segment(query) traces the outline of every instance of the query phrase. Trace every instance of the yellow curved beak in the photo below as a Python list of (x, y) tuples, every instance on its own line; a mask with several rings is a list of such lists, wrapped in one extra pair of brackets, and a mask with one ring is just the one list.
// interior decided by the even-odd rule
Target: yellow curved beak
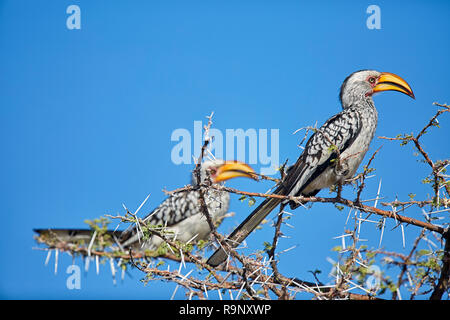
[(415, 97), (411, 88), (407, 82), (399, 76), (392, 73), (383, 72), (378, 79), (378, 82), (373, 89), (374, 93), (378, 92), (387, 91), (398, 91), (403, 93), (409, 96), (415, 100)]
[(240, 177), (245, 177), (249, 178), (256, 179), (255, 172), (250, 166), (242, 162), (236, 161), (225, 161), (225, 163), (218, 168), (215, 176), (213, 181), (218, 182), (225, 181), (233, 178)]

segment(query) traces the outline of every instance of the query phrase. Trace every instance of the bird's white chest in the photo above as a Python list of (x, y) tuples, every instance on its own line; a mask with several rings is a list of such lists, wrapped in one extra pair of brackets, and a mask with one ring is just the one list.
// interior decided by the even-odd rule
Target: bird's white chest
[[(177, 239), (183, 242), (186, 242), (190, 240), (194, 237), (195, 241), (208, 239), (207, 238), (211, 231), (206, 217), (201, 211), (199, 213), (183, 220), (174, 226), (172, 228), (175, 234), (177, 234)], [(214, 223), (218, 221), (227, 213), (229, 206), (229, 194), (224, 192), (219, 192), (214, 190), (210, 190), (205, 197), (206, 204), (208, 208), (208, 211)]]
[(340, 154), (338, 166), (335, 167), (333, 171), (336, 180), (328, 185), (329, 186), (353, 177), (364, 158), (369, 148), (375, 133), (377, 124), (377, 115), (375, 109), (372, 114), (365, 114), (361, 117), (362, 125), (361, 131), (353, 142), (345, 151)]

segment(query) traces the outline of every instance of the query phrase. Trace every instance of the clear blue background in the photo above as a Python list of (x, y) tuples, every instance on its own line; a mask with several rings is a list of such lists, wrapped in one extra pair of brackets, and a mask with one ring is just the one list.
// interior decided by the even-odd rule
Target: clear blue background
[[(80, 299), (81, 298), (170, 299), (175, 285), (152, 283), (146, 287), (139, 282), (143, 275), (135, 271), (114, 287), (108, 263), (101, 266), (101, 275), (96, 275), (93, 266), (81, 279), (81, 290), (67, 290), (65, 269), (73, 262), (67, 254), (60, 255), (58, 275), (53, 274), (53, 255), (48, 267), (44, 266), (46, 253), (35, 249), (32, 227), (87, 227), (82, 221), (106, 214), (123, 214), (122, 202), (134, 211), (150, 192), (150, 199), (140, 213), (147, 213), (164, 198), (163, 188), (174, 189), (187, 183), (192, 165), (173, 165), (170, 158), (172, 130), (179, 128), (193, 129), (193, 122), (215, 112), (214, 127), (224, 131), (228, 128), (280, 129), (280, 162), (289, 157), (291, 164), (301, 152), (297, 145), (303, 135), (291, 135), (298, 128), (322, 122), (340, 110), (338, 90), (345, 77), (353, 71), (368, 68), (397, 73), (410, 83), (417, 97), (415, 101), (398, 93), (383, 93), (374, 98), (380, 117), (376, 136), (394, 136), (399, 133), (417, 132), (435, 112), (434, 102), (449, 102), (450, 1), (338, 1), (317, 3), (309, 1), (142, 1), (0, 1), (0, 95), (2, 240), (0, 244), (0, 298)], [(331, 238), (342, 234), (348, 211), (338, 212), (332, 206), (317, 204), (310, 210), (297, 209), (290, 223), (297, 228), (284, 230), (292, 238), (280, 241), (280, 250), (298, 244), (296, 249), (284, 255), (280, 268), (287, 275), (314, 280), (308, 270), (321, 269), (320, 279), (326, 283), (331, 266), (326, 257), (337, 258), (331, 248), (341, 243)], [(420, 182), (429, 172), (429, 168), (414, 157), (412, 146), (399, 147), (398, 143), (375, 139), (370, 151), (384, 145), (374, 163), (377, 176), (369, 181), (364, 197), (373, 198), (382, 177), (382, 193), (386, 200), (406, 199), (410, 191), (425, 199), (430, 190)], [(433, 129), (423, 142), (433, 159), (449, 158), (450, 117), (441, 120), (441, 129)], [(234, 194), (231, 210), (238, 213), (221, 226), (221, 231), (230, 232), (250, 211), (248, 204), (239, 202)], [(403, 251), (401, 230), (388, 221), (382, 245), (387, 249)], [(68, 30), (66, 9), (71, 3), (81, 6), (82, 30)], [(381, 9), (381, 30), (368, 30), (366, 7), (376, 3)], [(272, 229), (266, 225), (247, 239), (252, 248), (261, 247), (263, 241), (272, 239)], [(265, 192), (271, 184), (237, 180), (228, 185), (246, 190)], [(377, 247), (380, 233), (373, 224), (364, 224), (362, 232), (370, 247)], [(417, 228), (407, 227), (406, 241), (411, 242), (420, 232)], [(413, 217), (422, 218), (420, 210), (409, 210)], [(180, 289), (175, 298), (186, 298)], [(344, 193), (352, 198), (350, 187)]]

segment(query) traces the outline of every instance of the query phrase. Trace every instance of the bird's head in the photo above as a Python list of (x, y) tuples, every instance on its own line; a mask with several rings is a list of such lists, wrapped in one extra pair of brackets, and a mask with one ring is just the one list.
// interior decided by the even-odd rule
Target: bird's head
[[(208, 181), (209, 179), (214, 183), (220, 183), (233, 178), (240, 177), (244, 177), (249, 178), (256, 179), (255, 172), (250, 166), (242, 162), (236, 161), (228, 161), (218, 159), (214, 160), (209, 160), (202, 163), (200, 171), (201, 179), (202, 182)], [(194, 170), (192, 178), (192, 184), (196, 186), (198, 180), (196, 175), (196, 171)]]
[(380, 72), (373, 70), (360, 70), (349, 75), (344, 81), (341, 87), (340, 94), (340, 99), (343, 109), (349, 107), (353, 104), (364, 99), (370, 99), (376, 93), (384, 91), (399, 91), (413, 98), (415, 98), (412, 90), (408, 83), (399, 76), (392, 73), (384, 72)]

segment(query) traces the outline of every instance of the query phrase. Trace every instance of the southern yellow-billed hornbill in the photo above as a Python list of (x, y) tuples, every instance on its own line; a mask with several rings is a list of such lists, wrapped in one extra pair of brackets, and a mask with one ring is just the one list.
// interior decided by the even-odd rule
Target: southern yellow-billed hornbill
[[(211, 231), (208, 223), (200, 207), (199, 200), (200, 194), (198, 189), (175, 192), (167, 198), (155, 209), (142, 220), (147, 226), (159, 226), (156, 230), (173, 239), (183, 242), (203, 240), (207, 238)], [(217, 184), (236, 177), (244, 177), (253, 178), (253, 169), (244, 163), (233, 161), (214, 160), (202, 162), (200, 169), (200, 180), (202, 184), (208, 181)], [(138, 226), (134, 226), (124, 231), (108, 231), (107, 234), (114, 237), (122, 249), (149, 250), (156, 250), (163, 241), (160, 237), (155, 235), (151, 236), (144, 241)], [(207, 188), (204, 193), (204, 198), (210, 215), (214, 223), (221, 222), (229, 207), (230, 196), (228, 192)], [(41, 236), (52, 236), (56, 239), (68, 242), (74, 242), (83, 241), (87, 244), (93, 237), (94, 231), (89, 229), (34, 229)], [(192, 177), (192, 185), (198, 186), (195, 170)]]
[[(345, 79), (341, 87), (340, 99), (343, 110), (332, 117), (310, 137), (303, 152), (293, 166), (289, 168), (286, 176), (280, 185), (274, 192), (275, 194), (293, 196), (314, 196), (322, 189), (341, 183), (353, 176), (364, 157), (374, 136), (377, 125), (378, 114), (373, 102), (372, 96), (378, 92), (392, 90), (401, 92), (413, 98), (414, 95), (409, 85), (397, 75), (373, 70), (362, 70), (353, 73)], [(227, 238), (229, 245), (235, 247), (243, 241), (262, 221), (269, 213), (281, 203), (285, 204), (289, 202), (274, 198), (268, 198), (259, 205)], [(221, 246), (209, 259), (208, 263), (213, 266), (217, 266), (226, 260), (227, 254)], [(296, 208), (299, 204), (291, 201), (289, 203), (292, 208)]]

